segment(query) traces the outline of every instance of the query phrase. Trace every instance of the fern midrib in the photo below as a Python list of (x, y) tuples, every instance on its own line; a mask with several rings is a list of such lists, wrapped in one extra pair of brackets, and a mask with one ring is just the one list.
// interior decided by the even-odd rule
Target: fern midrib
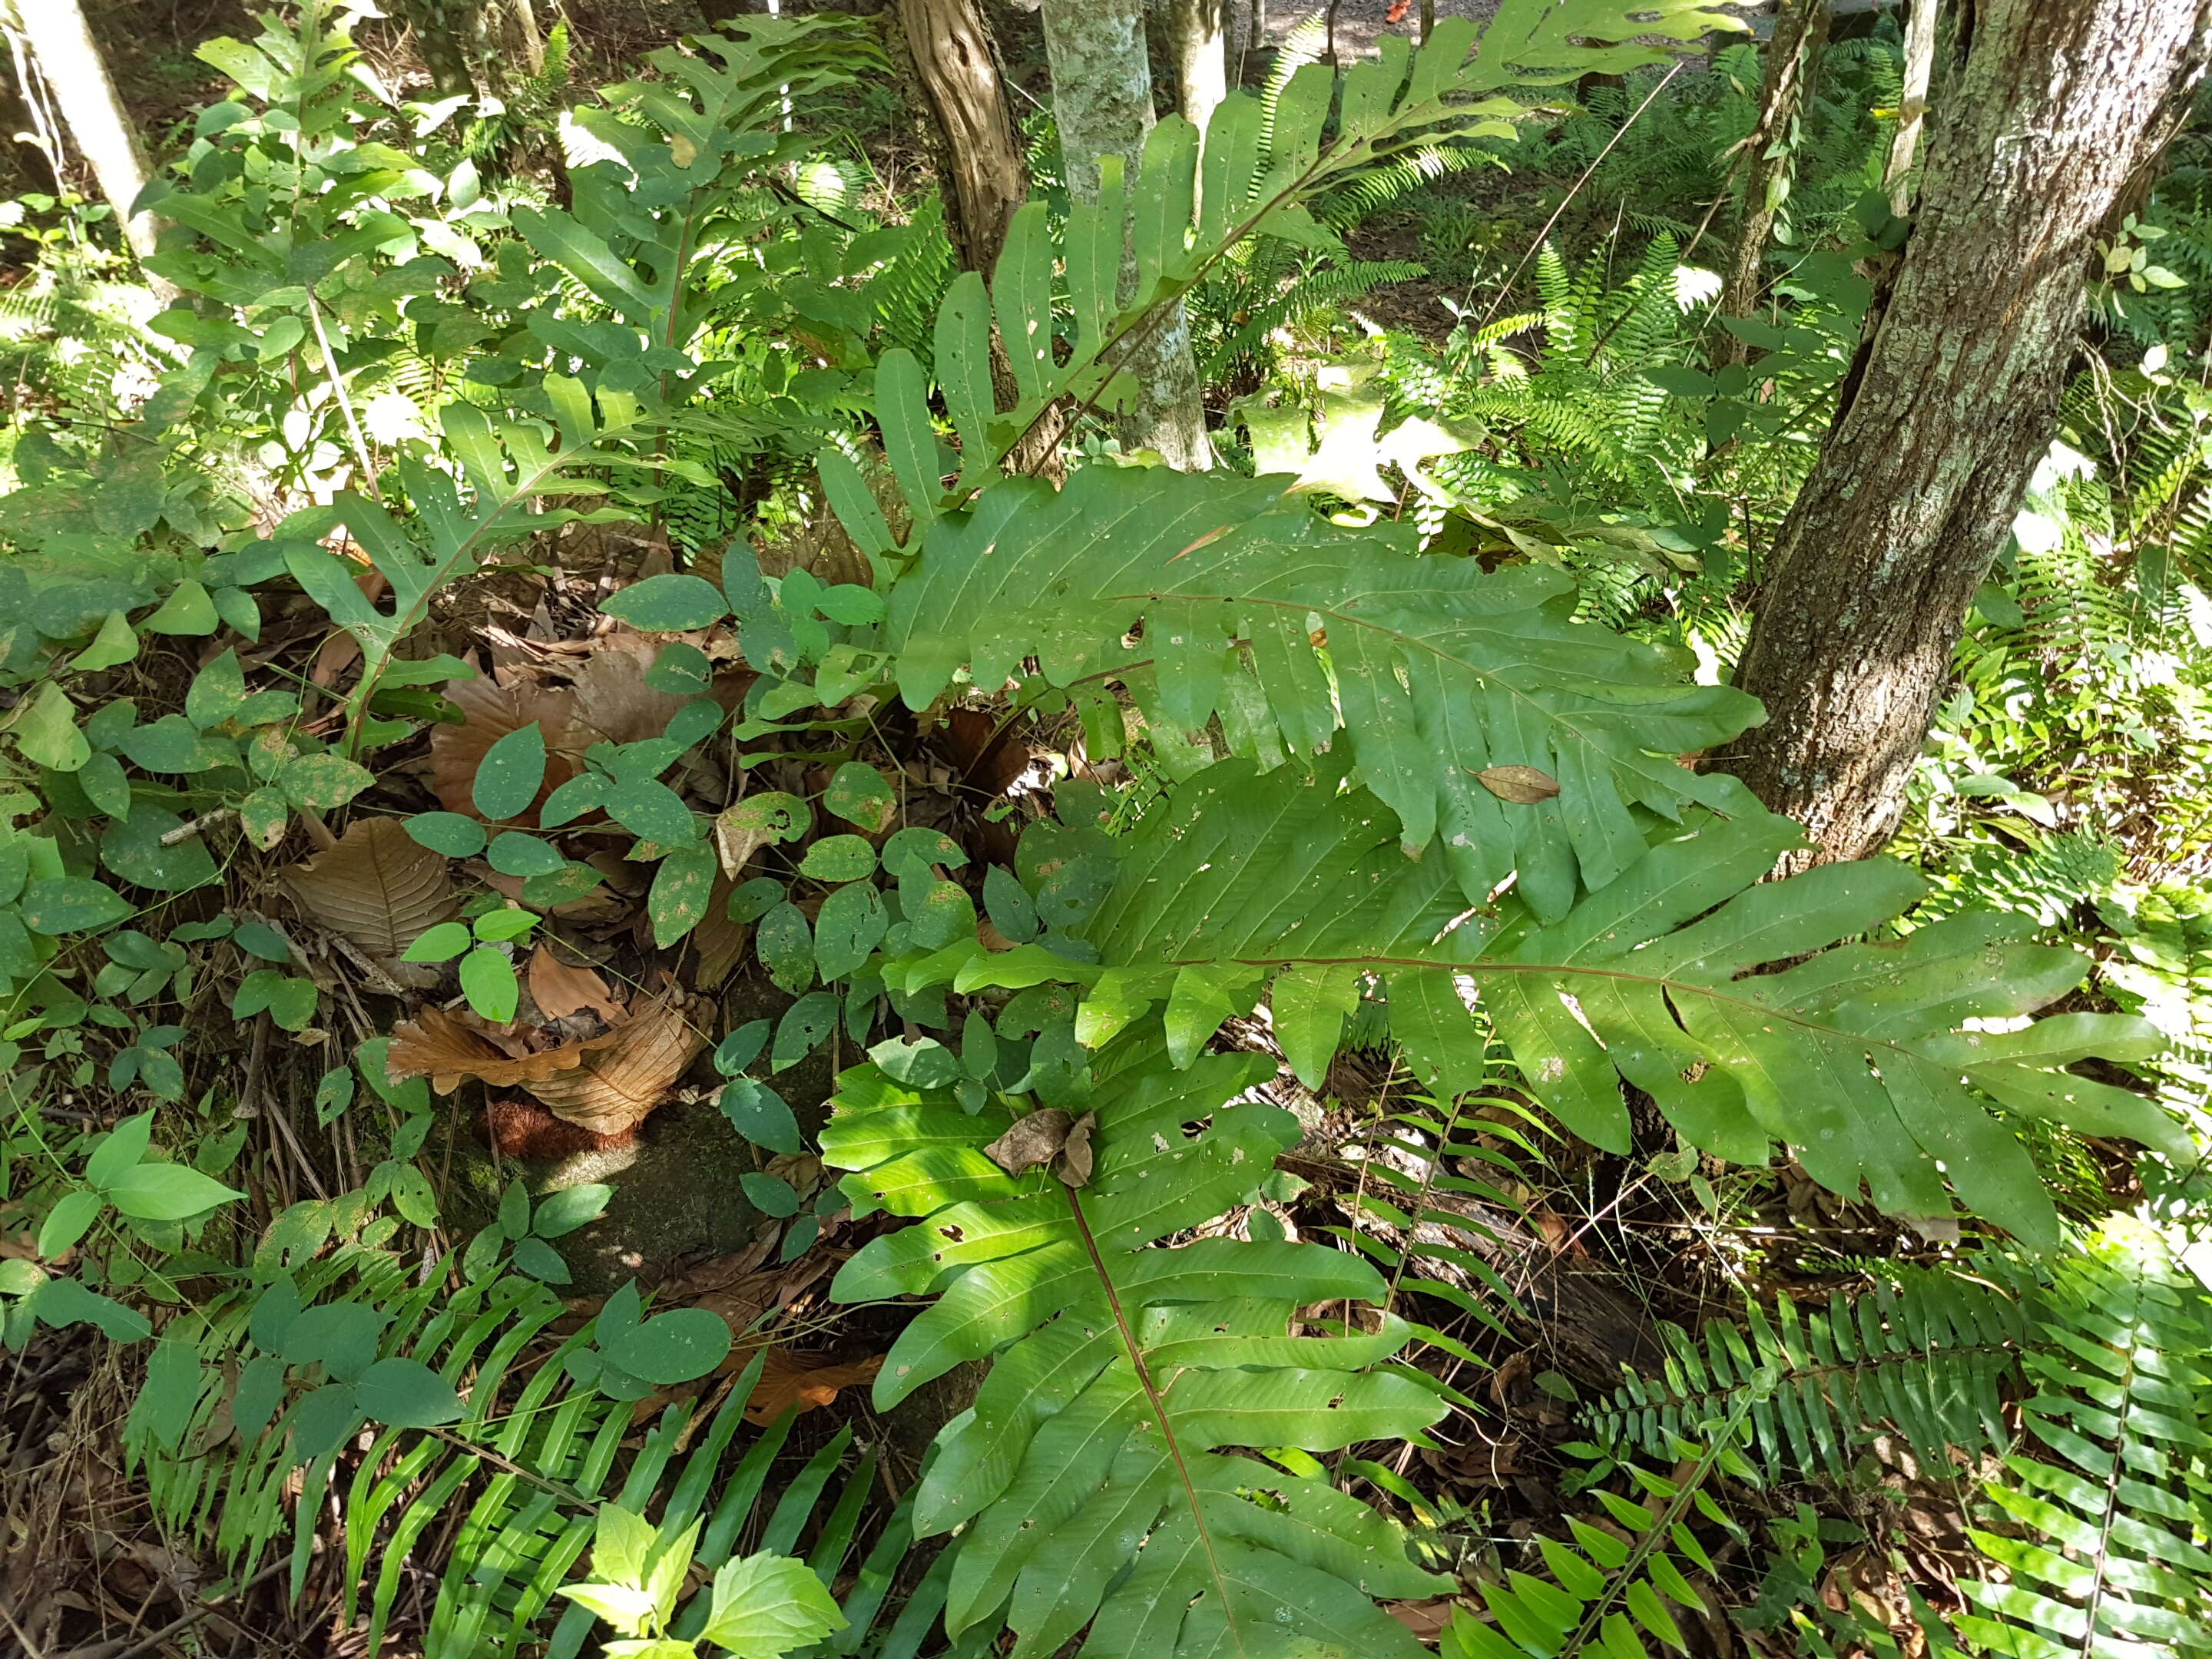
[(1200, 1496), (1169, 1419), (1163, 1397), (1152, 1378), (1142, 1349), (1136, 1338), (1081, 1206), (1079, 1189), (1062, 1184), (1062, 1188), (1090, 1261), (1115, 1321), (1117, 1331), (1158, 1427), (1184, 1492), (1198, 1539), (1220, 1601), (1223, 1619), (1240, 1656), (1248, 1652), (1204, 1513)]

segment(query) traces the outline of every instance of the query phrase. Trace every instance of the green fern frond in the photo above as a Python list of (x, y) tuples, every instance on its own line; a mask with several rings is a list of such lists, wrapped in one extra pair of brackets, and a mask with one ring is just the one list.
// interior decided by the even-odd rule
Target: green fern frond
[[(1670, 1324), (1662, 1328), (1668, 1354), (1660, 1378), (1630, 1377), (1606, 1405), (1585, 1414), (1590, 1430), (1612, 1443), (1656, 1453), (1745, 1401), (1753, 1444), (1769, 1468), (1842, 1475), (1866, 1441), (1885, 1425), (1905, 1436), (1925, 1460), (1942, 1464), (1947, 1449), (2006, 1445), (2003, 1385), (2015, 1373), (2027, 1324), (2015, 1271), (2001, 1267), (1995, 1279), (1970, 1279), (1955, 1273), (1905, 1269), (1856, 1297), (1836, 1290), (1825, 1310), (1778, 1298), (1771, 1315), (1756, 1302), (1747, 1307), (1744, 1327), (1718, 1319), (1698, 1339)], [(1771, 1394), (1749, 1399), (1755, 1384), (1775, 1378)]]
[(1972, 1612), (1958, 1616), (1961, 1633), (1989, 1652), (2029, 1659), (2146, 1659), (2202, 1656), (2212, 1639), (2212, 1307), (2202, 1282), (2179, 1259), (2173, 1242), (2152, 1226), (2122, 1218), (2059, 1267), (2056, 1282), (2036, 1308), (2037, 1345), (2025, 1360), (2034, 1392), (2021, 1408), (2029, 1447), (2006, 1458), (2007, 1476), (1987, 1486), (1987, 1524), (1969, 1535), (2006, 1577), (1962, 1584)]

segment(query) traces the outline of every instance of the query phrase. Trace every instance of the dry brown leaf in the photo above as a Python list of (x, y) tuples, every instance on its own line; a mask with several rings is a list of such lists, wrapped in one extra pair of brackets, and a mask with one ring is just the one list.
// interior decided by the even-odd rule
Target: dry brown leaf
[(1522, 764), (1509, 764), (1490, 767), (1473, 774), (1492, 795), (1513, 804), (1534, 805), (1559, 795), (1561, 787), (1554, 777), (1538, 768)]
[(1073, 1124), (1054, 1166), (1054, 1173), (1066, 1187), (1079, 1188), (1088, 1185), (1093, 1170), (1094, 1156), (1091, 1137), (1097, 1125), (1096, 1113), (1086, 1113)]
[(709, 896), (706, 914), (690, 937), (697, 954), (694, 978), (697, 988), (710, 989), (720, 986), (744, 954), (750, 935), (748, 925), (730, 919), (727, 906), (736, 885), (726, 874), (718, 875)]
[(656, 690), (643, 680), (665, 643), (623, 629), (593, 640), (590, 653), (571, 677), (575, 721), (571, 746), (579, 752), (599, 739), (622, 744), (663, 735), (674, 715), (691, 700), (690, 696)]
[(763, 1427), (773, 1425), (788, 1409), (800, 1413), (834, 1403), (841, 1389), (871, 1383), (879, 1371), (884, 1358), (879, 1355), (853, 1364), (812, 1364), (779, 1345), (769, 1347), (761, 1373), (744, 1413), (749, 1423)]
[(1037, 1165), (1048, 1164), (1060, 1154), (1075, 1126), (1073, 1117), (1062, 1109), (1048, 1107), (1035, 1110), (1017, 1120), (1000, 1138), (984, 1149), (986, 1156), (1009, 1175), (1018, 1176)]
[(515, 823), (535, 825), (539, 807), (554, 788), (577, 775), (578, 764), (568, 751), (574, 746), (570, 729), (576, 714), (575, 699), (567, 691), (523, 682), (501, 684), (483, 678), (449, 683), (444, 693), (467, 717), (461, 725), (434, 725), (430, 740), (431, 787), (446, 810), (479, 818), (473, 799), (473, 781), (485, 755), (498, 739), (535, 721), (544, 738), (549, 755), (544, 782), (537, 797)]
[(576, 1045), (581, 1058), (574, 1066), (524, 1081), (524, 1085), (558, 1116), (602, 1134), (617, 1133), (635, 1126), (661, 1102), (708, 1041), (694, 1016), (692, 1002), (680, 993), (672, 993), (665, 1000), (647, 1005), (613, 1031)]
[(413, 841), (397, 817), (357, 819), (334, 846), (282, 873), (283, 884), (301, 914), (376, 957), (395, 958), (424, 933), (454, 913), (454, 902), (447, 859)]
[(1451, 1597), (1443, 1597), (1424, 1601), (1401, 1601), (1384, 1604), (1382, 1610), (1409, 1630), (1419, 1640), (1434, 1643), (1452, 1621), (1456, 1604)]
[(546, 945), (541, 945), (533, 951), (527, 965), (527, 981), (532, 999), (548, 1021), (585, 1012), (597, 1014), (611, 1026), (621, 1024), (628, 1017), (627, 1010), (613, 1000), (603, 978), (589, 967), (570, 965), (559, 961)]
[(395, 1026), (386, 1056), (387, 1071), (395, 1080), (428, 1075), (438, 1093), (450, 1093), (464, 1078), (475, 1078), (497, 1087), (510, 1087), (531, 1083), (581, 1065), (584, 1044), (576, 1042), (519, 1057), (502, 1051), (490, 1038), (442, 1009), (426, 1006), (415, 1018)]

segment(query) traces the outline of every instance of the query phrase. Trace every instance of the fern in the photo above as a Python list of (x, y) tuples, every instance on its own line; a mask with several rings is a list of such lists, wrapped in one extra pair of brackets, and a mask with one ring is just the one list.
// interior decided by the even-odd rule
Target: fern
[(1962, 1585), (1973, 1612), (1959, 1616), (1960, 1632), (1987, 1652), (2036, 1659), (2063, 1656), (2200, 1655), (2212, 1635), (2212, 1553), (2204, 1547), (2212, 1510), (2212, 1430), (2204, 1407), (2212, 1382), (2212, 1313), (2203, 1285), (2158, 1230), (2122, 1218), (2110, 1224), (2084, 1253), (2061, 1263), (2053, 1291), (2037, 1311), (2039, 1345), (2025, 1361), (2035, 1391), (2021, 1409), (2030, 1447), (2006, 1458), (2007, 1478), (1990, 1483), (1988, 1524), (1972, 1534), (1976, 1545), (2007, 1577)]
[[(1239, 1099), (1273, 1068), (1257, 1057), (1209, 1057), (1170, 1072), (1158, 1045), (1131, 1042), (1099, 1058), (1097, 1086), (1079, 1098), (1091, 1151), (1071, 1170), (1049, 1139), (1070, 1136), (1068, 1113), (1046, 1108), (1018, 1120), (996, 1100), (967, 1113), (954, 1098), (957, 1061), (940, 1046), (890, 1044), (842, 1078), (822, 1148), (859, 1213), (881, 1206), (921, 1222), (872, 1243), (841, 1270), (833, 1293), (848, 1302), (943, 1290), (894, 1345), (875, 1389), (884, 1410), (961, 1361), (1000, 1355), (973, 1407), (946, 1429), (915, 1497), (914, 1527), (924, 1537), (962, 1526), (944, 1617), (952, 1636), (1006, 1612), (1021, 1656), (1049, 1655), (1090, 1624), (1087, 1656), (1258, 1650), (1280, 1626), (1293, 1625), (1364, 1654), (1415, 1656), (1420, 1648), (1367, 1597), (1431, 1594), (1444, 1583), (1413, 1567), (1394, 1528), (1325, 1481), (1219, 1455), (1224, 1447), (1342, 1448), (1364, 1439), (1416, 1437), (1444, 1407), (1426, 1381), (1380, 1365), (1406, 1341), (1407, 1327), (1385, 1314), (1375, 1334), (1298, 1335), (1300, 1304), (1380, 1300), (1382, 1279), (1359, 1258), (1311, 1244), (1204, 1240), (1172, 1249), (1150, 1248), (1248, 1199), (1300, 1131), (1288, 1112)], [(985, 1150), (1018, 1167), (1000, 1138), (1033, 1133), (1040, 1167), (1010, 1175)]]
[(1855, 1297), (1835, 1290), (1825, 1309), (1778, 1297), (1771, 1315), (1754, 1301), (1741, 1328), (1729, 1320), (1714, 1321), (1699, 1340), (1672, 1325), (1662, 1328), (1668, 1353), (1660, 1378), (1630, 1377), (1608, 1403), (1584, 1414), (1590, 1429), (1608, 1441), (1661, 1453), (1702, 1424), (1744, 1405), (1752, 1443), (1768, 1466), (1844, 1474), (1859, 1448), (1884, 1425), (1902, 1434), (1926, 1461), (1942, 1467), (1948, 1449), (2005, 1445), (2004, 1386), (2015, 1373), (2027, 1321), (2017, 1272), (1996, 1284), (1945, 1271), (1905, 1269)]
[[(1798, 833), (1742, 793), (1659, 834), (1643, 860), (1546, 926), (1513, 900), (1471, 909), (1441, 871), (1398, 857), (1389, 815), (1364, 792), (1343, 790), (1344, 763), (1333, 756), (1310, 774), (1224, 762), (1200, 773), (1133, 836), (1115, 885), (1087, 927), (1106, 964), (1071, 963), (1040, 948), (990, 957), (975, 947), (946, 952), (927, 968), (961, 989), (1049, 980), (1089, 987), (1075, 1029), (1089, 1042), (1121, 1028), (1161, 1002), (1176, 1052), (1193, 1054), (1226, 1014), (1228, 991), (1276, 972), (1270, 995), (1278, 1040), (1302, 1080), (1318, 1082), (1364, 974), (1389, 977), (1392, 1031), (1423, 1082), (1455, 1094), (1480, 1085), (1486, 1043), (1468, 1008), (1478, 998), (1538, 1101), (1584, 1140), (1625, 1152), (1630, 1138), (1620, 1078), (1646, 1091), (1686, 1140), (1737, 1164), (1762, 1164), (1778, 1140), (1829, 1190), (1856, 1194), (1864, 1181), (1881, 1209), (1911, 1216), (1948, 1213), (1944, 1173), (1969, 1206), (2046, 1249), (2058, 1240), (2056, 1211), (2032, 1160), (1990, 1109), (2140, 1139), (2179, 1159), (2194, 1156), (2179, 1127), (2150, 1100), (2060, 1068), (2088, 1054), (2142, 1058), (2162, 1045), (2148, 1024), (2123, 1016), (2068, 1015), (2008, 1033), (1954, 1031), (1966, 1018), (2012, 1018), (2075, 984), (2085, 965), (2071, 951), (2025, 944), (2018, 920), (1978, 914), (1920, 929), (1899, 945), (1830, 944), (1874, 929), (1917, 896), (1921, 883), (1902, 866), (1881, 861), (1824, 867), (1778, 884), (1760, 881)], [(1753, 970), (1814, 952), (1785, 972)]]

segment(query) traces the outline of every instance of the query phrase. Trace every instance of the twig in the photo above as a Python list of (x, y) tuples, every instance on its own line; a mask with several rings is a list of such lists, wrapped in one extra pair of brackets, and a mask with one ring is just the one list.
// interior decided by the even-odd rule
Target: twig
[(371, 497), (380, 502), (381, 496), (364, 434), (325, 329), (311, 283), (307, 289), (307, 302), (309, 317), (334, 393), (343, 412), (352, 439), (364, 486)]
[(159, 845), (165, 848), (175, 846), (199, 836), (209, 829), (237, 816), (237, 808), (222, 806), (163, 833), (159, 839)]
[[(192, 1624), (220, 1610), (219, 1603), (202, 1601), (170, 1624), (114, 1654), (107, 1659), (135, 1659), (155, 1651)], [(290, 1565), (289, 1559), (272, 1564), (225, 1598), (234, 1601), (287, 1570)]]
[(1491, 320), (1531, 258), (1544, 244), (1555, 225), (1594, 173), (1656, 98), (1680, 70), (1686, 60), (1677, 59), (1585, 170), (1542, 227), (1527, 251), (1504, 283), (1475, 328), (1477, 332)]

